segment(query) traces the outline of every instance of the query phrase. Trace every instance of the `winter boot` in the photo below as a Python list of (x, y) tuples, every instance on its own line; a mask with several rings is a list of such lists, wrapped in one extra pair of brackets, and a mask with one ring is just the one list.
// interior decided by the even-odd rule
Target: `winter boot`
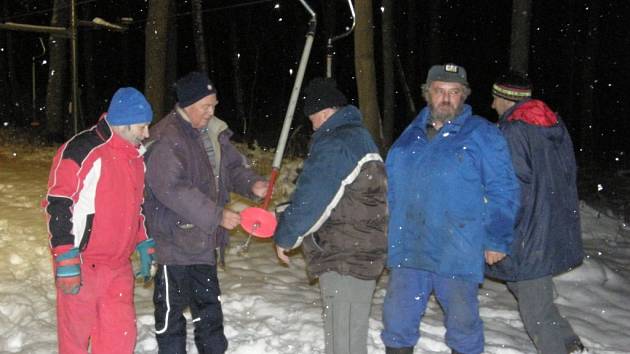
[(414, 347), (408, 347), (398, 348), (386, 347), (386, 354), (413, 354)]

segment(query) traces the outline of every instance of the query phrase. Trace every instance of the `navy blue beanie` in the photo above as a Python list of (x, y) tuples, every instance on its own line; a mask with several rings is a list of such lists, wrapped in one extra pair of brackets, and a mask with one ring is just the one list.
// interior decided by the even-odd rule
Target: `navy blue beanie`
[(106, 118), (107, 122), (112, 126), (117, 126), (139, 124), (149, 124), (152, 120), (153, 112), (149, 103), (141, 92), (132, 87), (123, 87), (116, 91), (111, 100)]
[(347, 103), (347, 99), (341, 91), (337, 89), (337, 85), (334, 79), (318, 77), (311, 80), (305, 89), (305, 94), (303, 111), (306, 116), (309, 116), (327, 108), (337, 107), (338, 108), (345, 106)]
[(216, 94), (217, 92), (215, 87), (205, 73), (193, 71), (178, 80), (175, 85), (176, 92), (179, 106), (182, 108), (189, 106), (207, 96)]

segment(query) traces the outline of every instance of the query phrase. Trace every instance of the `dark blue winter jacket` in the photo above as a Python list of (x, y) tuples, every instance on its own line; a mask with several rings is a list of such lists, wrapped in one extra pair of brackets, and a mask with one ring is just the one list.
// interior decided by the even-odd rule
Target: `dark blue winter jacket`
[(312, 137), (309, 155), (305, 162), (289, 207), (280, 215), (275, 235), (275, 243), (284, 248), (294, 248), (302, 244), (309, 274), (315, 277), (331, 271), (365, 280), (378, 278), (384, 267), (387, 247), (386, 235), (387, 219), (387, 187), (384, 163), (370, 134), (362, 124), (360, 112), (356, 107), (349, 105), (340, 109), (321, 125)]
[(511, 248), (511, 255), (496, 265), (486, 268), (488, 276), (510, 281), (534, 279), (567, 271), (581, 263), (583, 257), (577, 189), (576, 184), (576, 164), (573, 147), (570, 136), (564, 124), (541, 100), (528, 100), (519, 103), (506, 112), (500, 119), (499, 126), (507, 141), (511, 152), (514, 168), (521, 186), (521, 207), (518, 214), (515, 229), (515, 238)]
[(473, 116), (470, 106), (465, 105), (462, 113), (451, 122), (445, 124), (433, 139), (427, 140), (426, 127), (430, 112), (428, 107), (422, 110), (391, 148), (386, 161), (388, 180), (390, 219), (388, 231), (388, 268), (405, 267), (425, 270), (444, 276), (481, 283), (483, 279), (484, 261), (484, 250), (490, 250), (508, 253), (513, 237), (513, 224), (518, 207), (519, 191), (506, 143), (497, 127), (481, 117)]

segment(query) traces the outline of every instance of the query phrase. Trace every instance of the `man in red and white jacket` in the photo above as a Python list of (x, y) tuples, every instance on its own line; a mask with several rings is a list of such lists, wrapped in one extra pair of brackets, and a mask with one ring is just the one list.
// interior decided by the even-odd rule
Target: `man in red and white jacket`
[(112, 98), (108, 111), (95, 126), (76, 135), (61, 146), (53, 160), (49, 178), (47, 198), (44, 202), (47, 215), (49, 238), (53, 259), (57, 292), (57, 319), (59, 350), (61, 354), (87, 353), (90, 345), (92, 353), (133, 353), (137, 334), (133, 301), (134, 279), (130, 257), (135, 250), (139, 250), (142, 267), (140, 274), (149, 278), (154, 242), (147, 237), (142, 210), (145, 167), (141, 141), (149, 136), (148, 127), (152, 119), (153, 112), (145, 97), (133, 87), (118, 89)]

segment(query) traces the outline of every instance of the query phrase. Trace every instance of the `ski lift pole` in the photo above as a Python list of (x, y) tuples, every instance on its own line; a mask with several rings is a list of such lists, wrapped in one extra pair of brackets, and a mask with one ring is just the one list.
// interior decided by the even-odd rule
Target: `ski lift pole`
[(306, 67), (310, 54), (315, 35), (317, 22), (315, 13), (308, 5), (305, 0), (299, 0), (311, 16), (305, 44), (301, 57), (297, 72), (295, 82), (291, 94), (281, 133), (279, 139), (272, 164), (272, 170), (268, 186), (262, 206), (263, 209), (267, 209), (270, 203), (274, 186), (278, 176), (287, 141), (293, 118)]
[(352, 19), (352, 26), (345, 32), (333, 37), (330, 37), (327, 42), (326, 67), (326, 78), (332, 78), (332, 65), (334, 53), (333, 42), (343, 38), (351, 34), (354, 29), (356, 25), (356, 17), (353, 5), (351, 0), (347, 0), (349, 8), (351, 13)]

